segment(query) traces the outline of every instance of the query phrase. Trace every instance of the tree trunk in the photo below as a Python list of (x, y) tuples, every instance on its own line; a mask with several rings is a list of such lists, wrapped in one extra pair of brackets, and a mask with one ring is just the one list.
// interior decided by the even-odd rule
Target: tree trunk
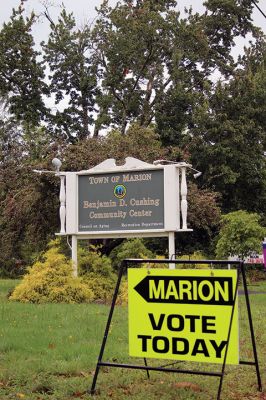
[(79, 140), (83, 140), (89, 137), (90, 136), (89, 125), (88, 105), (88, 104), (87, 100), (84, 95), (83, 97), (82, 95), (82, 128), (79, 135)]

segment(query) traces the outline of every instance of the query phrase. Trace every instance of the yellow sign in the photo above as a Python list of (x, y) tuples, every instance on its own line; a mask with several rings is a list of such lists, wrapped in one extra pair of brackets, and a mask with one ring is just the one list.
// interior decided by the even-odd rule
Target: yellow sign
[[(228, 334), (233, 307), (234, 297), (237, 285), (237, 270), (187, 270), (143, 269), (128, 269), (129, 332), (129, 352), (131, 356), (214, 363), (223, 363), (228, 341)], [(226, 361), (229, 364), (238, 364), (239, 360), (238, 339), (238, 305), (236, 300)]]

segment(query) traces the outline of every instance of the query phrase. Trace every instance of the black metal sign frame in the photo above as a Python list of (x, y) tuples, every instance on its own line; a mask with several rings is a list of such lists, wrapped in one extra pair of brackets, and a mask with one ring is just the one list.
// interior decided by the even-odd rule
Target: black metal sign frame
[[(220, 400), (221, 393), (226, 364), (227, 355), (230, 337), (237, 294), (240, 278), (241, 275), (243, 285), (248, 318), (254, 360), (250, 361), (240, 360), (238, 364), (254, 366), (256, 371), (257, 378), (258, 390), (262, 392), (262, 386), (254, 331), (253, 326), (252, 317), (246, 280), (244, 264), (242, 261), (195, 260), (175, 260), (169, 259), (165, 260), (141, 259), (127, 259), (122, 262), (119, 272), (116, 286), (114, 292), (105, 330), (96, 367), (91, 387), (89, 391), (90, 394), (95, 394), (97, 379), (101, 367), (111, 367), (132, 369), (141, 370), (146, 370), (149, 379), (149, 372), (153, 371), (179, 373), (210, 376), (219, 378), (219, 385), (217, 393), (217, 400)], [(169, 367), (177, 362), (157, 367), (147, 365), (146, 357), (144, 360), (144, 365), (125, 364), (103, 361), (103, 356), (110, 328), (114, 310), (117, 298), (122, 277), (125, 272), (131, 266), (142, 264), (143, 262), (154, 264), (190, 264), (195, 265), (199, 264), (214, 265), (219, 265), (226, 269), (229, 265), (235, 267), (237, 270), (237, 282), (233, 302), (227, 338), (227, 344), (225, 348), (225, 352), (221, 370), (220, 372), (214, 372), (194, 370), (185, 370)]]

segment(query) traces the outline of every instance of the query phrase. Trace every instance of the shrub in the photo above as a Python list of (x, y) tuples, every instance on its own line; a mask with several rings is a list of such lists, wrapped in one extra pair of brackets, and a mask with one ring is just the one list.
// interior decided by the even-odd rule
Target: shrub
[(106, 255), (102, 255), (99, 251), (99, 247), (91, 245), (87, 248), (79, 248), (78, 253), (78, 258), (79, 274), (84, 275), (88, 273), (94, 273), (99, 274), (102, 276), (109, 277), (113, 272), (112, 268), (111, 261)]
[(117, 270), (120, 266), (123, 260), (129, 258), (153, 258), (153, 254), (150, 250), (146, 248), (143, 242), (140, 238), (136, 238), (134, 239), (130, 239), (125, 241), (114, 249), (111, 253), (110, 256), (112, 263), (113, 268)]
[(120, 287), (117, 300), (117, 304), (122, 305), (127, 305), (128, 303), (128, 283), (126, 279), (123, 279), (120, 285)]
[[(143, 262), (145, 263), (141, 264), (141, 267), (146, 268), (153, 268), (158, 269), (162, 268), (167, 269), (169, 268), (169, 264), (167, 263), (159, 263), (147, 262)], [(165, 258), (164, 256), (160, 255), (156, 255), (157, 256), (153, 257), (154, 259), (155, 260), (164, 260)]]
[(59, 252), (57, 240), (50, 243), (50, 248), (43, 254), (42, 261), (37, 261), (32, 267), (28, 268), (28, 272), (24, 277), (22, 281), (14, 290), (9, 299), (22, 302), (39, 303), (47, 303), (51, 302), (56, 303), (74, 303), (89, 302), (94, 298), (92, 290), (85, 285), (80, 278), (74, 278), (73, 275), (72, 264), (64, 255)]
[(83, 276), (83, 280), (86, 284), (86, 285), (93, 293), (94, 297), (94, 301), (106, 304), (110, 302), (112, 298), (114, 290), (116, 283), (116, 278), (115, 274), (113, 274), (107, 277), (96, 273), (91, 272), (93, 273), (88, 273)]
[(250, 284), (265, 280), (266, 278), (266, 272), (265, 268), (263, 264), (245, 264), (245, 267), (247, 282)]
[(79, 248), (79, 270), (83, 280), (86, 284), (89, 289), (93, 292), (95, 301), (104, 303), (108, 303), (111, 301), (114, 289), (116, 282), (116, 276), (113, 272), (111, 264), (111, 260), (105, 255), (101, 255), (99, 251), (99, 247), (94, 246), (90, 245), (88, 249), (84, 248)]
[[(190, 255), (182, 255), (182, 256), (175, 258), (180, 261), (185, 260), (192, 260), (190, 261), (196, 260), (194, 261), (206, 260), (206, 258), (202, 253), (201, 251), (196, 251)], [(178, 269), (186, 269), (203, 268), (208, 268), (208, 265), (203, 263), (201, 264), (191, 264), (181, 263), (179, 264), (175, 264), (175, 268)], [(140, 266), (147, 268), (157, 268), (155, 269), (162, 268), (169, 268), (169, 263), (149, 263), (145, 262)], [(157, 255), (154, 259), (160, 260), (164, 260), (164, 256)]]
[(230, 256), (237, 256), (240, 260), (248, 257), (255, 252), (259, 254), (261, 250), (261, 243), (262, 239), (266, 234), (266, 228), (260, 225), (260, 216), (256, 213), (250, 213), (244, 210), (239, 210), (227, 214), (222, 217), (222, 226), (219, 233), (216, 248), (216, 254), (218, 258), (227, 258)]
[[(190, 255), (184, 255), (180, 257), (178, 257), (178, 260), (185, 260), (190, 261), (188, 260), (195, 261), (206, 260), (206, 258), (202, 253), (201, 251), (196, 251)], [(208, 264), (201, 263), (203, 264), (183, 263), (185, 264), (177, 264), (177, 268), (190, 269), (195, 269), (193, 268), (200, 269), (206, 269), (208, 268)]]

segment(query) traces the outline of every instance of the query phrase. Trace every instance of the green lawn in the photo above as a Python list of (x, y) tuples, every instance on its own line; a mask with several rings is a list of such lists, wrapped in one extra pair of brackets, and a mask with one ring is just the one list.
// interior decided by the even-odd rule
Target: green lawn
[[(87, 392), (91, 385), (108, 313), (109, 307), (98, 304), (64, 305), (53, 304), (43, 305), (21, 304), (8, 301), (6, 295), (17, 282), (9, 280), (0, 280), (0, 287), (0, 396), (1, 400), (13, 399), (46, 400), (91, 399)], [(214, 377), (153, 372), (148, 381), (145, 371), (136, 371), (112, 368), (102, 368), (98, 377), (96, 400), (114, 399), (118, 400), (151, 400), (155, 399), (166, 400), (202, 400), (215, 399), (218, 386), (218, 379)], [(250, 366), (241, 366), (227, 367), (222, 392), (222, 399), (227, 400), (259, 399), (266, 400), (266, 293), (249, 295), (251, 304), (264, 393), (257, 392), (255, 368)], [(117, 306), (115, 312), (103, 360), (138, 363), (143, 361), (128, 359), (127, 330), (127, 307)], [(252, 359), (252, 351), (248, 329), (247, 317), (243, 296), (240, 296), (240, 339), (241, 359)], [(196, 365), (192, 363), (182, 363), (182, 369), (220, 370), (220, 367), (209, 365)], [(266, 292), (266, 281), (248, 288), (253, 291)], [(149, 360), (150, 364), (159, 365), (157, 360)]]

